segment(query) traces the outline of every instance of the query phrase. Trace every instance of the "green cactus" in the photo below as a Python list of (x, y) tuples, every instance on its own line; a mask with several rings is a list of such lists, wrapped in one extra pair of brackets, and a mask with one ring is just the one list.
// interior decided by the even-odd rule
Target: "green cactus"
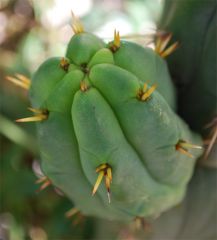
[[(179, 103), (179, 112), (195, 131), (201, 131), (205, 124), (207, 124), (217, 114), (216, 105), (217, 94), (215, 89), (216, 79), (216, 54), (215, 49), (216, 43), (216, 39), (215, 35), (216, 31), (216, 1), (211, 0), (205, 1), (197, 1), (191, 0), (175, 1), (167, 0), (165, 8), (165, 16), (163, 16), (162, 27), (167, 30), (172, 32), (174, 36), (181, 44), (180, 48), (172, 55), (168, 58), (169, 68), (177, 86), (178, 92), (180, 98)], [(171, 11), (170, 18), (168, 16), (168, 10), (173, 8), (176, 11)], [(188, 25), (188, 31), (186, 31), (185, 25)], [(197, 59), (197, 61), (192, 61), (192, 59)], [(193, 99), (197, 99), (197, 101), (193, 101)]]
[[(210, 162), (216, 166), (216, 156), (217, 146), (216, 142), (217, 130), (216, 117), (217, 119), (217, 113), (216, 68), (216, 36), (217, 4), (215, 0), (201, 1), (187, 0), (177, 1), (167, 0), (161, 22), (160, 27), (173, 33), (174, 37), (180, 42), (180, 48), (172, 55), (167, 60), (170, 72), (178, 93), (178, 102), (177, 106), (179, 115), (186, 121), (193, 130), (199, 132), (206, 139), (212, 138), (212, 141), (205, 154), (205, 160), (208, 156)], [(206, 128), (207, 125), (213, 128)]]
[[(82, 27), (77, 21), (73, 26), (75, 33), (69, 43), (66, 54), (66, 58), (55, 58), (49, 59), (41, 65), (34, 75), (30, 87), (30, 97), (33, 108), (29, 109), (34, 112), (35, 116), (17, 121), (42, 121), (37, 124), (43, 171), (51, 183), (61, 189), (73, 202), (78, 210), (85, 215), (92, 215), (102, 218), (129, 221), (138, 217), (155, 217), (175, 205), (181, 202), (185, 194), (186, 187), (192, 175), (196, 159), (201, 155), (201, 138), (192, 132), (184, 122), (174, 111), (176, 107), (175, 89), (169, 75), (165, 61), (153, 50), (120, 40), (119, 33), (115, 32), (114, 41), (107, 44), (97, 37), (89, 33), (84, 32)], [(104, 177), (105, 187), (100, 184)]]

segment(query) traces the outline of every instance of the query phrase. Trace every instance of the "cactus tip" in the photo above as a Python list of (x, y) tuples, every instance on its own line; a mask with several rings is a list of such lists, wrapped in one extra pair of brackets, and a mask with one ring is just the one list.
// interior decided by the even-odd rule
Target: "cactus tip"
[(11, 82), (18, 86), (19, 86), (24, 89), (28, 90), (30, 87), (30, 83), (31, 83), (30, 79), (25, 76), (21, 74), (17, 74), (19, 73), (15, 74), (15, 77), (10, 76), (6, 76), (6, 79)]

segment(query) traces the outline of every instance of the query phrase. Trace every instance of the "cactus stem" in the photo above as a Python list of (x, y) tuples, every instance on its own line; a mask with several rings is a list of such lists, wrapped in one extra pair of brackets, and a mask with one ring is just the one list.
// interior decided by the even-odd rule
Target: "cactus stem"
[(31, 83), (30, 79), (25, 76), (21, 74), (17, 74), (19, 73), (15, 74), (15, 77), (10, 76), (6, 76), (6, 79), (11, 82), (18, 86), (19, 86), (24, 89), (28, 90), (30, 87), (30, 83)]
[(120, 41), (120, 35), (118, 30), (117, 32), (115, 28), (114, 33), (114, 38), (113, 42), (110, 43), (109, 46), (110, 49), (113, 53), (117, 51), (120, 47), (121, 42)]
[(147, 83), (144, 83), (143, 89), (141, 90), (140, 91), (138, 95), (139, 99), (143, 101), (147, 101), (150, 97), (153, 92), (154, 92), (157, 87), (157, 84), (153, 84), (148, 90), (148, 86)]
[(36, 191), (39, 192), (43, 190), (52, 184), (51, 180), (47, 178), (49, 177), (45, 176), (44, 176), (42, 177), (35, 181), (37, 182), (34, 183), (39, 184), (41, 184), (42, 182), (42, 184), (38, 190)]
[(172, 34), (171, 33), (167, 33), (167, 34), (160, 35), (157, 37), (155, 51), (157, 53), (163, 58), (167, 57), (169, 55), (175, 51), (179, 45), (179, 44), (180, 43), (176, 42), (170, 46), (171, 47), (166, 48), (168, 44), (172, 37)]
[(67, 72), (70, 64), (68, 60), (67, 59), (63, 57), (62, 59), (61, 57), (60, 66), (63, 70)]
[(35, 116), (25, 118), (17, 119), (16, 122), (36, 122), (46, 120), (48, 117), (48, 112), (47, 110), (43, 110), (31, 108), (27, 108), (32, 112), (35, 113)]
[(76, 34), (84, 32), (84, 28), (79, 18), (76, 17), (72, 11), (71, 10), (72, 20), (72, 28), (74, 33)]
[(81, 81), (80, 85), (80, 89), (83, 93), (84, 92), (88, 90), (88, 86), (85, 81)]
[(100, 166), (96, 168), (96, 173), (98, 173), (99, 174), (95, 184), (92, 192), (92, 197), (95, 194), (98, 189), (99, 186), (103, 178), (104, 175), (105, 178), (105, 184), (107, 191), (107, 192), (109, 203), (111, 202), (110, 191), (110, 187), (112, 180), (112, 171), (111, 167), (107, 164), (101, 164)]
[(192, 144), (182, 140), (180, 140), (176, 145), (176, 150), (185, 155), (186, 155), (191, 158), (195, 158), (194, 157), (188, 150), (189, 149), (202, 149), (202, 147), (197, 145)]

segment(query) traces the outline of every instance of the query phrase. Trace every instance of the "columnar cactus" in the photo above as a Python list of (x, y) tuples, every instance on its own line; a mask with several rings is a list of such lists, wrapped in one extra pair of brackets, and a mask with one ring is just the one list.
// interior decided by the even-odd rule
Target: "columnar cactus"
[[(103, 218), (128, 221), (138, 217), (149, 217), (156, 216), (180, 202), (184, 196), (187, 185), (191, 177), (197, 157), (201, 155), (201, 140), (199, 136), (193, 133), (179, 116), (175, 113), (176, 105), (176, 99), (174, 87), (167, 70), (167, 66), (163, 58), (151, 49), (142, 47), (134, 43), (121, 41), (119, 33), (115, 31), (114, 40), (105, 44), (100, 38), (84, 31), (80, 23), (75, 19), (74, 28), (75, 34), (71, 39), (67, 48), (66, 57), (48, 59), (41, 65), (32, 78), (29, 91), (32, 105), (31, 111), (35, 113), (33, 117), (17, 120), (22, 121), (39, 121), (37, 125), (43, 172), (52, 184), (61, 189), (73, 202), (78, 210), (85, 215), (91, 215)], [(161, 42), (159, 48), (162, 53), (166, 44)], [(105, 180), (105, 185), (100, 183)], [(23, 81), (23, 85), (28, 84)]]
[(216, 68), (216, 37), (217, 5), (215, 0), (202, 1), (186, 0), (178, 1), (166, 0), (166, 3), (160, 27), (168, 31), (173, 32), (174, 37), (181, 43), (181, 47), (172, 55), (168, 59), (169, 69), (177, 89), (178, 97), (178, 113), (189, 125), (193, 130), (198, 132), (203, 135), (205, 139), (211, 139), (210, 143), (204, 156), (206, 160), (207, 158), (216, 166), (216, 161), (217, 145), (216, 141), (217, 137), (217, 104), (216, 77), (217, 73)]

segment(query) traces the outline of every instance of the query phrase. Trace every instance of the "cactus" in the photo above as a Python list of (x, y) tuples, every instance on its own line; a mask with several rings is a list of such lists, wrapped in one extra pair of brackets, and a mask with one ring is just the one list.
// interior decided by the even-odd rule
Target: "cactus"
[[(161, 22), (160, 27), (168, 31), (172, 32), (174, 36), (181, 44), (180, 48), (172, 55), (168, 59), (168, 66), (176, 87), (178, 95), (178, 113), (189, 125), (193, 130), (202, 134), (205, 139), (210, 138), (212, 139), (204, 155), (207, 164), (209, 162), (216, 166), (216, 158), (217, 144), (215, 144), (217, 137), (217, 123), (216, 125), (217, 107), (216, 74), (216, 20), (217, 16), (216, 12), (217, 6), (216, 1), (212, 0), (204, 1), (185, 0), (181, 1), (175, 1), (167, 0)], [(208, 128), (205, 126), (210, 126), (213, 128)], [(186, 25), (188, 29), (186, 32)]]
[[(144, 48), (136, 44), (120, 40), (119, 32), (115, 32), (113, 41), (106, 43), (95, 35), (85, 32), (80, 22), (76, 18), (73, 27), (75, 33), (67, 46), (66, 57), (48, 59), (39, 68), (33, 76), (31, 83), (19, 75), (15, 78), (10, 78), (11, 81), (18, 82), (26, 88), (30, 85), (29, 92), (32, 105), (30, 109), (34, 114), (34, 116), (17, 120), (21, 122), (36, 121), (42, 161), (41, 166), (46, 177), (42, 189), (51, 183), (63, 191), (73, 202), (78, 210), (73, 210), (69, 215), (79, 211), (86, 215), (91, 215), (106, 219), (128, 221), (137, 218), (155, 217), (181, 202), (185, 194), (186, 187), (192, 175), (196, 159), (202, 154), (200, 136), (192, 132), (184, 121), (175, 113), (176, 105), (176, 92), (168, 72), (166, 63), (161, 54), (166, 44), (161, 42), (159, 54), (151, 49)], [(100, 183), (105, 180), (105, 187)], [(171, 51), (165, 51), (164, 55)]]

